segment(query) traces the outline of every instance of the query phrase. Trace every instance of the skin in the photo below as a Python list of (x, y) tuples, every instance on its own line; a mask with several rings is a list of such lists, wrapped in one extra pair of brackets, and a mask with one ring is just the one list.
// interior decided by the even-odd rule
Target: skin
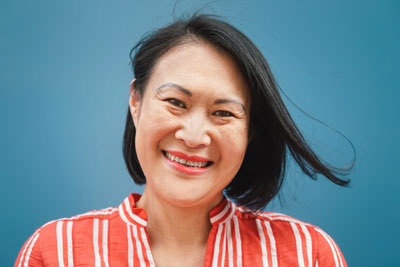
[[(157, 266), (203, 266), (208, 235), (210, 230), (209, 211), (223, 199), (222, 191), (231, 181), (237, 172), (243, 160), (248, 142), (250, 99), (247, 86), (234, 60), (228, 55), (219, 51), (209, 44), (202, 42), (193, 42), (174, 47), (159, 59), (154, 69), (142, 96), (131, 87), (130, 107), (136, 130), (136, 152), (146, 178), (146, 188), (136, 207), (145, 209), (148, 215), (148, 224), (147, 229), (153, 256)], [(190, 156), (200, 156), (213, 162), (206, 171), (199, 174), (187, 174), (171, 166), (162, 152), (166, 150), (182, 152)]]

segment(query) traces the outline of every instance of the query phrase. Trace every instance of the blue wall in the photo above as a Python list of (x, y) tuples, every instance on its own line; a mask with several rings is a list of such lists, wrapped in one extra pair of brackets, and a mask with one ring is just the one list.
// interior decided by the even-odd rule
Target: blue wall
[[(170, 22), (174, 1), (35, 1), (19, 1), (3, 0), (0, 4), (0, 116), (1, 128), (0, 135), (1, 219), (0, 238), (3, 242), (0, 259), (0, 266), (10, 266), (23, 243), (33, 231), (47, 221), (117, 204), (131, 191), (142, 191), (130, 179), (123, 162), (121, 147), (131, 74), (128, 55), (130, 49), (143, 33)], [(353, 181), (349, 189), (339, 188), (321, 177), (315, 182), (305, 177), (292, 164), (281, 197), (283, 207), (275, 200), (268, 209), (278, 210), (320, 226), (333, 236), (341, 248), (350, 266), (400, 266), (399, 226), (400, 215), (396, 206), (399, 202), (400, 175), (398, 169), (400, 96), (398, 83), (400, 55), (400, 3), (394, 0), (334, 1), (234, 1), (222, 0), (210, 5), (215, 12), (224, 16), (252, 39), (268, 59), (282, 89), (292, 101), (304, 111), (340, 131), (353, 142), (357, 150), (357, 162), (351, 177)], [(295, 119), (314, 148), (330, 162), (343, 165), (351, 161), (353, 155), (349, 143), (338, 134), (300, 112), (288, 99), (284, 98)], [(177, 14), (202, 7), (195, 1), (178, 1)]]

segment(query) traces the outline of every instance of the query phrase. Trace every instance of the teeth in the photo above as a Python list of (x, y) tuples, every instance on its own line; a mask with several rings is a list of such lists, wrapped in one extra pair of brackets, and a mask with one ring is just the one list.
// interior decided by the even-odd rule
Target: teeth
[(187, 161), (178, 157), (175, 156), (167, 152), (166, 151), (166, 156), (171, 160), (187, 166), (192, 167), (204, 168), (206, 166), (207, 162), (201, 162), (191, 161)]

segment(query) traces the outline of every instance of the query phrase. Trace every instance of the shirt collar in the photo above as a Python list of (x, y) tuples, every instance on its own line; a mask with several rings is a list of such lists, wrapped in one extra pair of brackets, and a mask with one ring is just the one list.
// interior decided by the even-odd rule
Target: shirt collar
[[(148, 219), (146, 211), (143, 209), (135, 207), (135, 203), (140, 199), (141, 195), (136, 193), (133, 193), (126, 197), (123, 201), (119, 206), (119, 213), (122, 220), (129, 224), (134, 225), (141, 227), (147, 227), (147, 219)], [(216, 225), (224, 222), (231, 219), (234, 214), (236, 209), (234, 203), (224, 197), (217, 206), (212, 209), (209, 214), (211, 224)]]

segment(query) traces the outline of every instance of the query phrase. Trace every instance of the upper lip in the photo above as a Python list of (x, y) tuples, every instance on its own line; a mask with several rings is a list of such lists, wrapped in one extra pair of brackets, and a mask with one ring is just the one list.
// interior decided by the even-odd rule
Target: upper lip
[(205, 162), (208, 162), (212, 160), (199, 156), (190, 156), (185, 154), (185, 153), (177, 151), (173, 151), (165, 150), (165, 152), (167, 152), (174, 156), (178, 157), (187, 161)]

